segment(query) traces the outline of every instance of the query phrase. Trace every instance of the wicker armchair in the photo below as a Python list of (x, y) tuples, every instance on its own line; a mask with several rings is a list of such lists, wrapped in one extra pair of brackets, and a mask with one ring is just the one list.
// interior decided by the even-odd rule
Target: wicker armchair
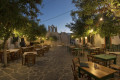
[(29, 65), (30, 64), (35, 64), (36, 59), (36, 55), (32, 53), (27, 53), (29, 54), (25, 55), (25, 64)]

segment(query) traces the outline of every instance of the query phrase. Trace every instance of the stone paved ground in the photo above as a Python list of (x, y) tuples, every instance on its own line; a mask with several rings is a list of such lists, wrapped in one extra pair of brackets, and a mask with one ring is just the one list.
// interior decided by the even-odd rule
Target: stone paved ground
[[(72, 61), (71, 61), (73, 57), (70, 53), (66, 47), (60, 46), (56, 46), (58, 47), (52, 47), (48, 53), (44, 53), (46, 54), (42, 57), (37, 57), (36, 64), (32, 66), (28, 67), (29, 66), (23, 66), (21, 60), (22, 59), (17, 60), (13, 62), (10, 62), (8, 67), (4, 68), (1, 66), (4, 64), (0, 64), (0, 80), (73, 80), (73, 75), (71, 69), (71, 67)], [(83, 61), (87, 61), (87, 54), (89, 53), (85, 52), (85, 56), (84, 57), (80, 57), (80, 60)], [(120, 54), (117, 59), (117, 64), (120, 65), (119, 59), (120, 61)], [(114, 80), (119, 80), (118, 77), (119, 78), (117, 74), (115, 74), (115, 78), (117, 79)], [(87, 80), (85, 79), (80, 79), (83, 80)]]
[[(21, 58), (20, 60), (13, 61), (15, 62), (10, 62), (8, 67), (6, 68), (0, 67), (0, 80), (73, 80), (73, 77), (71, 69), (72, 60), (71, 62), (72, 57), (67, 50), (67, 48), (65, 47), (53, 47), (55, 48), (51, 48), (49, 52), (44, 55), (46, 56), (42, 57), (37, 57), (37, 60), (35, 65), (33, 66), (27, 67), (29, 66), (23, 66), (21, 62)], [(2, 64), (0, 65), (1, 67), (2, 65)]]

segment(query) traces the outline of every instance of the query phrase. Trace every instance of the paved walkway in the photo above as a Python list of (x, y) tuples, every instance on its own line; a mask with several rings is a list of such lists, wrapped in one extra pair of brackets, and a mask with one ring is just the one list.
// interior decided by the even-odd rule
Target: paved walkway
[[(73, 57), (67, 50), (67, 48), (62, 46), (56, 46), (58, 47), (53, 47), (49, 49), (51, 50), (42, 57), (37, 57), (36, 64), (32, 66), (29, 67), (27, 66), (22, 65), (22, 60), (20, 59), (13, 62), (10, 62), (8, 67), (4, 68), (1, 66), (4, 64), (0, 64), (0, 80), (73, 80), (73, 74), (71, 68), (72, 61), (71, 61)], [(87, 61), (87, 52), (85, 52), (85, 57), (80, 57), (80, 60), (83, 61)], [(119, 80), (119, 75), (116, 74), (115, 76), (115, 80)], [(120, 65), (119, 59), (120, 61), (120, 54), (118, 57), (117, 64)], [(84, 80), (86, 79), (82, 79), (80, 80)]]
[[(0, 80), (73, 80), (73, 75), (71, 69), (72, 59), (72, 55), (68, 54), (70, 53), (68, 52), (66, 47), (53, 47), (55, 48), (51, 48), (49, 52), (44, 55), (46, 56), (42, 57), (37, 57), (37, 61), (35, 65), (30, 67), (26, 66), (23, 66), (21, 62), (21, 58), (20, 60), (13, 61), (15, 62), (10, 62), (8, 67), (6, 68), (1, 67), (0, 69)], [(2, 64), (0, 65), (1, 66), (2, 66)]]

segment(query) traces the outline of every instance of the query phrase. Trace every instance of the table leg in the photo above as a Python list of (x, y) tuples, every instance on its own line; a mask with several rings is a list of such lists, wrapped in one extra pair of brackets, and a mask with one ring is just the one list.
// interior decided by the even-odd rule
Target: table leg
[(22, 66), (23, 64), (23, 56), (22, 58)]
[(114, 59), (114, 64), (116, 64), (116, 59)]
[(78, 66), (78, 75), (80, 79), (81, 77), (80, 72), (80, 68)]
[(105, 65), (107, 68), (107, 61), (105, 61)]

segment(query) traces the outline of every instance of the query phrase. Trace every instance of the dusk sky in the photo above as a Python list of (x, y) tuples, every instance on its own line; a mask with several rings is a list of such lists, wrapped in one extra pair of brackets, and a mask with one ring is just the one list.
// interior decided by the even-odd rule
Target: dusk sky
[[(48, 25), (52, 25), (52, 24), (56, 26), (57, 26), (58, 32), (65, 32), (70, 33), (71, 32), (69, 28), (65, 27), (66, 24), (72, 22), (72, 17), (70, 16), (71, 10), (75, 10), (74, 4), (72, 4), (72, 0), (43, 0), (43, 4), (44, 4), (43, 8), (40, 9), (43, 14), (43, 15), (40, 16), (41, 22), (40, 20), (39, 24), (45, 24), (45, 25), (47, 29)], [(54, 19), (51, 19), (52, 18)]]

